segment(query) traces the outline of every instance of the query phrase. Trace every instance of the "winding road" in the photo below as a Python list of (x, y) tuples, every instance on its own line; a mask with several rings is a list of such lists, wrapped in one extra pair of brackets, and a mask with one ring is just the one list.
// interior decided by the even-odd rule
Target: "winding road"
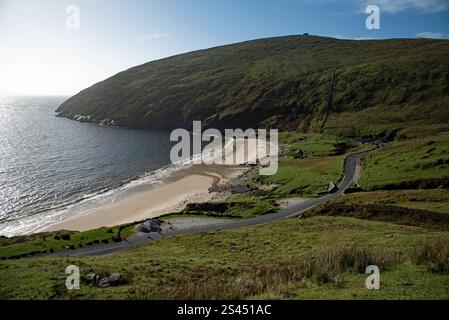
[(211, 224), (200, 226), (193, 226), (179, 231), (171, 230), (164, 231), (162, 235), (157, 233), (151, 233), (151, 238), (145, 233), (138, 232), (128, 237), (126, 241), (118, 243), (103, 244), (92, 247), (85, 247), (78, 249), (56, 253), (53, 255), (64, 256), (97, 256), (115, 253), (125, 251), (130, 248), (139, 246), (171, 236), (190, 233), (205, 232), (246, 227), (261, 224), (295, 216), (317, 205), (339, 196), (343, 195), (345, 190), (349, 187), (354, 180), (356, 174), (357, 162), (366, 152), (362, 152), (346, 157), (344, 165), (344, 176), (335, 192), (319, 198), (315, 198), (291, 205), (278, 212), (249, 219), (239, 220), (233, 220), (223, 223)]

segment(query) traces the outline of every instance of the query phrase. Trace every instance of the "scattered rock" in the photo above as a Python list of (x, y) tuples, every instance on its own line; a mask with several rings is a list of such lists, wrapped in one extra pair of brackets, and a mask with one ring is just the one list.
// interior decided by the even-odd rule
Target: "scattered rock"
[(87, 283), (91, 285), (96, 286), (98, 285), (100, 280), (100, 276), (94, 273), (88, 273), (84, 278)]
[(102, 278), (99, 282), (98, 285), (99, 287), (104, 288), (111, 286), (116, 286), (126, 284), (127, 282), (125, 278), (122, 274), (118, 273), (115, 273), (111, 275), (112, 276)]
[(247, 193), (258, 189), (254, 186), (249, 184), (245, 184), (247, 185), (242, 185), (234, 187), (231, 189), (231, 193), (234, 194), (242, 194)]
[(305, 158), (305, 155), (303, 151), (302, 150), (298, 150), (298, 151), (294, 153), (293, 158), (296, 159), (301, 159)]

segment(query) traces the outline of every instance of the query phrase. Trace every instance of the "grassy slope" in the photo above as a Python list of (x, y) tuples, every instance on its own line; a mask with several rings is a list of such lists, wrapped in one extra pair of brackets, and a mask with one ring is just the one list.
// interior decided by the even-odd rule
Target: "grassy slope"
[[(8, 238), (0, 240), (0, 257), (6, 258), (19, 255), (37, 255), (45, 253), (55, 252), (67, 250), (67, 248), (76, 248), (84, 246), (91, 246), (100, 243), (112, 242), (112, 238), (119, 234), (119, 226), (111, 228), (102, 228), (95, 230), (83, 232), (67, 232), (63, 231), (59, 232), (42, 233), (28, 236)], [(125, 227), (120, 231), (120, 235), (124, 238), (133, 232), (132, 227)], [(70, 236), (65, 239), (64, 236)]]
[(198, 216), (220, 218), (252, 218), (258, 215), (276, 211), (276, 207), (270, 197), (250, 195), (231, 195), (225, 201), (201, 203), (202, 204), (188, 204), (184, 210), (178, 213), (169, 214), (161, 217), (168, 218), (177, 217)]
[[(313, 133), (308, 134), (293, 132), (282, 132), (279, 137), (283, 156), (280, 159), (278, 172), (272, 176), (257, 176), (254, 181), (263, 185), (279, 185), (273, 191), (273, 195), (277, 197), (298, 195), (303, 196), (316, 196), (319, 192), (327, 190), (331, 181), (337, 184), (342, 175), (345, 155), (343, 155), (352, 145), (347, 139), (341, 138), (334, 135)], [(306, 157), (305, 159), (293, 159), (293, 155), (299, 150), (303, 151)], [(306, 137), (305, 140), (300, 140), (300, 137)]]
[(434, 189), (430, 190), (404, 190), (384, 191), (380, 191), (365, 193), (357, 193), (348, 195), (342, 198), (335, 199), (332, 203), (335, 204), (380, 204), (401, 206), (406, 208), (426, 210), (428, 211), (440, 213), (449, 214), (449, 192), (445, 189)]
[(343, 167), (344, 160), (344, 156), (335, 156), (331, 157), (325, 157), (317, 159), (287, 160), (280, 160), (278, 172), (272, 176), (259, 176), (256, 180), (258, 183), (279, 185), (273, 192), (275, 196), (290, 196), (297, 195), (306, 196), (316, 196), (318, 192), (327, 190), (330, 182), (337, 183), (341, 176)]
[[(209, 233), (179, 236), (111, 256), (74, 258), (42, 258), (0, 262), (0, 297), (33, 299), (64, 298), (98, 299), (119, 298), (284, 298), (288, 299), (305, 298), (381, 299), (390, 298), (448, 298), (449, 274), (429, 272), (425, 266), (412, 264), (413, 249), (422, 244), (449, 235), (446, 233), (377, 222), (359, 220), (351, 218), (325, 217), (317, 217), (304, 220), (293, 219), (247, 228)], [(335, 247), (335, 239), (339, 240), (339, 247), (354, 244), (379, 253), (371, 261), (383, 266), (383, 260), (398, 257), (398, 262), (385, 265), (381, 271), (381, 291), (369, 291), (364, 286), (366, 275), (350, 268), (336, 272), (332, 279), (315, 278), (319, 270), (314, 270), (310, 276), (302, 276), (301, 266), (313, 256), (320, 260), (327, 249)], [(78, 265), (83, 275), (93, 271), (99, 274), (122, 273), (130, 280), (127, 285), (102, 289), (82, 283), (81, 290), (69, 292), (65, 289), (65, 267), (70, 264)], [(326, 269), (328, 265), (324, 263), (316, 266)]]
[(271, 126), (281, 128), (306, 128), (319, 129), (323, 119), (323, 109), (329, 89), (331, 69), (336, 68), (337, 72), (332, 113), (324, 129), (329, 132), (355, 136), (374, 134), (422, 123), (427, 124), (444, 123), (449, 116), (447, 106), (449, 99), (448, 71), (449, 40), (403, 39), (371, 41), (338, 40), (330, 38), (310, 36), (289, 36), (256, 40), (189, 53), (145, 64), (120, 73), (83, 91), (63, 104), (59, 110), (66, 114), (92, 115), (96, 120), (115, 119), (121, 124), (156, 129), (168, 129), (180, 127), (191, 128), (191, 121), (201, 119), (212, 127), (222, 128)]
[[(449, 178), (449, 132), (444, 132), (437, 135), (415, 137), (409, 138), (403, 141), (399, 140), (387, 147), (373, 152), (366, 156), (363, 162), (363, 169), (360, 181), (361, 185), (368, 190), (379, 189), (385, 188), (388, 185), (397, 185), (397, 188), (417, 188), (426, 186), (426, 180), (433, 179)], [(399, 185), (404, 182), (417, 181), (422, 180), (423, 182), (416, 185), (411, 184), (409, 187)]]

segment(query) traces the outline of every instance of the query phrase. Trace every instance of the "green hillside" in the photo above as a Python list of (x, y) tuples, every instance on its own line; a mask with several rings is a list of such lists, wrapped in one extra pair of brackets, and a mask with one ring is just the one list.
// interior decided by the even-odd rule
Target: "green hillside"
[[(447, 122), (449, 115), (449, 40), (401, 39), (366, 41), (344, 40), (312, 36), (288, 36), (250, 41), (188, 53), (144, 64), (120, 73), (83, 91), (66, 101), (58, 110), (62, 116), (72, 118), (76, 115), (91, 116), (86, 121), (100, 122), (105, 119), (112, 120), (118, 125), (154, 129), (191, 128), (191, 120), (202, 120), (210, 127), (222, 128), (247, 127), (275, 127), (283, 129), (321, 129), (326, 112), (330, 111), (323, 130), (348, 136), (379, 135), (387, 136), (396, 129)], [(336, 72), (332, 103), (328, 104), (328, 98), (333, 68)]]

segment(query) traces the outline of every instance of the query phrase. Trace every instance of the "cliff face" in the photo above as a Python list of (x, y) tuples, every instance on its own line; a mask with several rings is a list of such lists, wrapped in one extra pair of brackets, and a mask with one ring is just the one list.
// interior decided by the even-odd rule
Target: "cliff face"
[[(288, 36), (251, 41), (184, 54), (148, 63), (125, 71), (82, 91), (62, 104), (57, 111), (62, 116), (84, 121), (151, 129), (191, 128), (192, 120), (202, 120), (205, 126), (219, 128), (276, 127), (281, 129), (316, 128), (324, 124), (324, 129), (339, 130), (340, 126), (345, 128), (345, 134), (355, 134), (368, 125), (397, 122), (406, 124), (418, 122), (430, 123), (447, 122), (449, 111), (449, 40), (403, 39), (368, 41), (341, 40), (311, 36)], [(328, 100), (331, 84), (331, 74), (335, 70), (332, 100)]]

